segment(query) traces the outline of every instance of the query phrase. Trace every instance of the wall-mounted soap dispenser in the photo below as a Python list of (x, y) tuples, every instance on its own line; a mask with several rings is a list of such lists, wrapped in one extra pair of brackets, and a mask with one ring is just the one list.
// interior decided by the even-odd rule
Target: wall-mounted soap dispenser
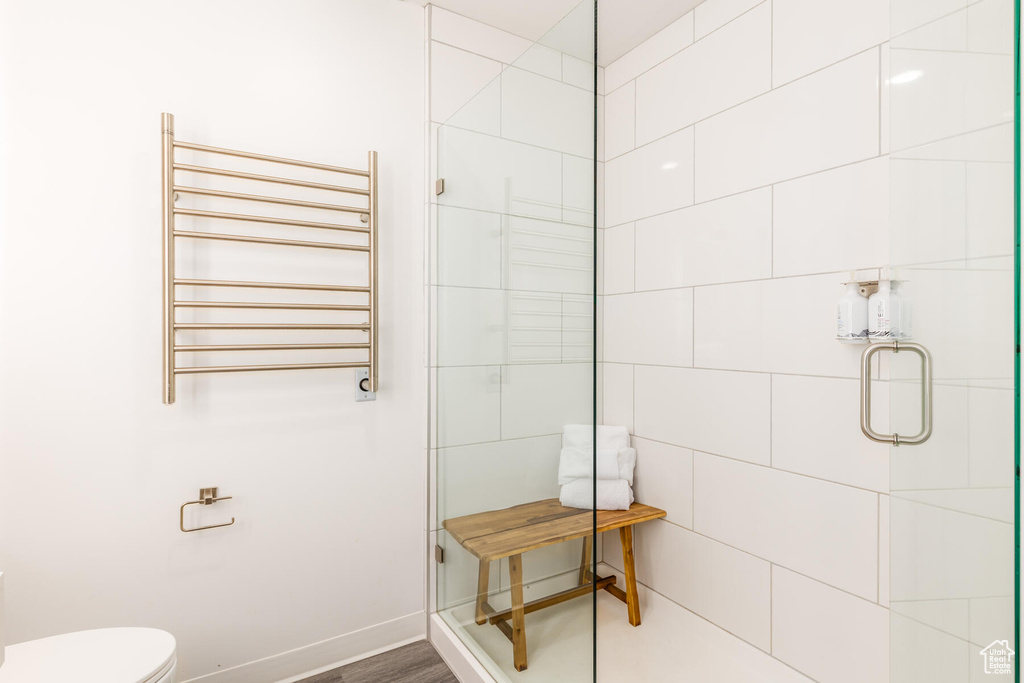
[(868, 311), (869, 301), (861, 294), (861, 283), (854, 280), (854, 273), (850, 273), (850, 281), (845, 283), (845, 292), (838, 302), (837, 307), (836, 330), (836, 338), (843, 343), (862, 343), (868, 336)]
[(893, 280), (889, 274), (883, 271), (882, 276), (878, 283), (878, 291), (871, 295), (868, 301), (868, 336), (872, 339), (899, 339), (904, 337), (902, 326), (903, 317), (901, 296), (897, 292), (899, 283)]

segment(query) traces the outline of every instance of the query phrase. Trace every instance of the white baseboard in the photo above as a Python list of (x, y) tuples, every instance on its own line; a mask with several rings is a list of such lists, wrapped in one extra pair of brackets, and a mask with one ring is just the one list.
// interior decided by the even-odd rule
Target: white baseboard
[(461, 683), (496, 683), (493, 678), (438, 614), (434, 613), (430, 617), (430, 642), (441, 656)]
[(424, 612), (417, 612), (409, 615), (245, 664), (191, 679), (182, 683), (290, 683), (406, 644), (426, 639), (426, 616)]

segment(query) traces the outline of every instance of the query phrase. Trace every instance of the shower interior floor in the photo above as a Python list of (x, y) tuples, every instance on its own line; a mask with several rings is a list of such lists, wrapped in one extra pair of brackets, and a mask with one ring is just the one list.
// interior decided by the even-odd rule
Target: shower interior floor
[[(747, 683), (807, 683), (811, 680), (769, 655), (662, 596), (640, 585), (642, 625), (635, 628), (628, 624), (625, 604), (603, 591), (598, 592), (597, 619), (598, 638), (597, 651), (597, 681), (635, 681), (639, 683)], [(583, 683), (592, 680), (593, 659), (592, 636), (592, 600), (584, 597), (526, 615), (529, 667), (523, 672), (514, 671), (511, 643), (495, 626), (478, 626), (472, 621), (473, 604), (444, 611), (440, 614), (497, 680), (503, 683)], [(602, 564), (599, 575), (619, 574), (610, 567)], [(501, 605), (502, 595), (494, 600)]]

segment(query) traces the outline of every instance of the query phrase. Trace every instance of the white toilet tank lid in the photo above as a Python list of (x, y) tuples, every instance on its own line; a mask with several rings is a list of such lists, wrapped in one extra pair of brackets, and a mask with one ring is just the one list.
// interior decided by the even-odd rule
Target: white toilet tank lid
[(5, 663), (0, 669), (0, 683), (148, 683), (156, 681), (170, 669), (175, 659), (176, 642), (172, 635), (161, 630), (146, 628), (110, 628), (71, 633), (7, 646)]

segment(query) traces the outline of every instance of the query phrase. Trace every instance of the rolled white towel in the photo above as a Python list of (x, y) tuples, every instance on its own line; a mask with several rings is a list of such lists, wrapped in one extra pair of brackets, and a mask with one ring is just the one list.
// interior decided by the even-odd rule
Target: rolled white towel
[[(598, 448), (619, 450), (630, 446), (628, 429), (623, 426), (610, 426), (600, 425), (597, 429)], [(562, 446), (589, 449), (593, 444), (593, 425), (564, 425)]]
[[(628, 510), (633, 500), (632, 490), (627, 481), (622, 479), (614, 480), (597, 480), (597, 510)], [(575, 480), (562, 486), (559, 500), (562, 506), (584, 509), (594, 509), (594, 502), (593, 489), (594, 483), (591, 478)]]

